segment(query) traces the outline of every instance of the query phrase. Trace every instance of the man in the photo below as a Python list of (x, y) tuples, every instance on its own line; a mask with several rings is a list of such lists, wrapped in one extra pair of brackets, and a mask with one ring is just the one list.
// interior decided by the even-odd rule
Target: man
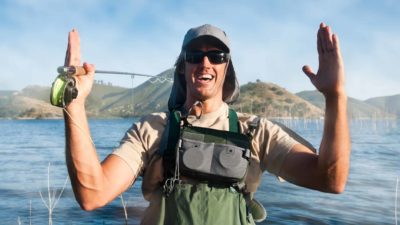
[[(66, 157), (69, 174), (76, 199), (84, 210), (91, 210), (104, 206), (130, 187), (139, 175), (143, 176), (142, 190), (145, 197), (151, 203), (143, 218), (142, 224), (254, 224), (247, 212), (245, 197), (246, 193), (254, 193), (258, 187), (262, 173), (266, 170), (294, 184), (324, 192), (339, 193), (344, 191), (349, 169), (350, 141), (346, 114), (347, 100), (344, 84), (344, 71), (338, 37), (331, 33), (330, 27), (322, 23), (319, 28), (317, 39), (317, 46), (319, 57), (319, 68), (316, 75), (309, 66), (304, 66), (303, 70), (313, 84), (325, 97), (326, 103), (324, 132), (318, 155), (308, 147), (294, 139), (278, 126), (263, 118), (237, 113), (241, 133), (252, 131), (250, 147), (251, 153), (243, 188), (237, 189), (196, 180), (196, 176), (190, 177), (178, 175), (180, 166), (175, 167), (176, 182), (170, 183), (165, 171), (169, 166), (162, 153), (167, 147), (171, 133), (180, 131), (171, 129), (171, 114), (176, 110), (180, 111), (183, 119), (192, 126), (227, 131), (231, 129), (231, 116), (228, 105), (238, 98), (238, 85), (230, 54), (229, 41), (224, 31), (211, 25), (205, 25), (190, 29), (185, 36), (180, 55), (176, 63), (173, 86), (168, 104), (171, 113), (155, 113), (143, 118), (132, 126), (123, 139), (120, 146), (100, 163), (96, 153), (95, 147), (90, 138), (84, 103), (92, 87), (95, 69), (93, 65), (86, 63), (82, 64), (88, 75), (77, 77), (78, 97), (65, 108), (66, 144)], [(72, 30), (69, 34), (65, 65), (80, 66), (80, 45), (77, 30)], [(256, 124), (254, 131), (251, 124)], [(198, 202), (203, 205), (198, 208)]]

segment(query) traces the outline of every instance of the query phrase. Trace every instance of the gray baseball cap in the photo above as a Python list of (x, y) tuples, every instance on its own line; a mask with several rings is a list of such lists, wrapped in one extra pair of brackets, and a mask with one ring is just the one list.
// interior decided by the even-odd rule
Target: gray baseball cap
[[(168, 107), (170, 111), (182, 107), (185, 102), (186, 98), (186, 83), (184, 73), (184, 68), (185, 62), (184, 57), (184, 53), (190, 44), (196, 41), (203, 41), (203, 40), (216, 45), (221, 48), (225, 51), (231, 53), (230, 44), (229, 40), (225, 32), (221, 29), (209, 24), (205, 24), (200, 26), (189, 29), (186, 34), (183, 41), (182, 46), (181, 52), (175, 64), (174, 80), (170, 96), (168, 103)], [(227, 70), (225, 80), (223, 87), (223, 101), (230, 104), (237, 100), (239, 96), (239, 84), (237, 80), (235, 71), (233, 65), (232, 60), (229, 61)]]
[(223, 48), (229, 53), (230, 51), (230, 45), (229, 40), (225, 32), (222, 30), (212, 25), (208, 24), (204, 24), (204, 25), (197, 27), (189, 29), (184, 38), (182, 46), (182, 50), (186, 50), (187, 46), (193, 41), (198, 39), (202, 37), (214, 39), (214, 40), (219, 41)]

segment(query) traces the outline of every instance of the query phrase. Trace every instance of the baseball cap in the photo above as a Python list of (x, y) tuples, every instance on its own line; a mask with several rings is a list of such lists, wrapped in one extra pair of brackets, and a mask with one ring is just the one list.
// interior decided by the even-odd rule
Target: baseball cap
[(185, 50), (193, 41), (198, 39), (201, 38), (208, 38), (216, 40), (221, 44), (225, 51), (230, 52), (230, 45), (229, 40), (225, 32), (222, 30), (212, 25), (208, 24), (204, 24), (204, 25), (189, 29), (186, 34), (184, 38), (182, 46), (182, 50)]

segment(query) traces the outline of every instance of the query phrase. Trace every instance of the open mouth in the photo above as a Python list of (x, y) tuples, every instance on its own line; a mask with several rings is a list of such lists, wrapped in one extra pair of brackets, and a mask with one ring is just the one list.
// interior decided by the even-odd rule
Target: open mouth
[(196, 78), (199, 80), (205, 81), (209, 81), (213, 79), (215, 77), (213, 75), (207, 74), (202, 74), (204, 75), (200, 75)]

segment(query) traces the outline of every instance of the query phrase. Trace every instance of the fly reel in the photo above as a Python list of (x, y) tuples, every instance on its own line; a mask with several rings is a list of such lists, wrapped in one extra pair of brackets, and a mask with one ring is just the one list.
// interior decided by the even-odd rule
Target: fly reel
[(50, 101), (52, 105), (59, 107), (65, 108), (69, 104), (78, 96), (78, 90), (76, 87), (76, 81), (74, 76), (81, 73), (85, 75), (84, 69), (80, 67), (70, 66), (68, 67), (59, 67), (58, 70), (59, 74), (56, 78), (52, 85), (50, 96)]

